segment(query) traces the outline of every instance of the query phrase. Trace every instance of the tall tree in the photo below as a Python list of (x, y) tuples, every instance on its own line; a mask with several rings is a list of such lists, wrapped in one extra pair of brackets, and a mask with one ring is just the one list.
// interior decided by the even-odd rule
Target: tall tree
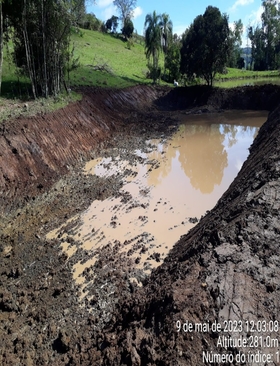
[(132, 19), (127, 18), (124, 23), (124, 25), (122, 29), (122, 33), (125, 37), (127, 41), (132, 35), (134, 30), (134, 26), (132, 21), (130, 20)]
[(7, 23), (8, 25), (7, 19), (7, 15), (8, 15), (6, 7), (10, 2), (10, 0), (0, 0), (0, 93), (1, 95), (2, 79), (3, 57), (4, 44), (8, 41), (8, 34), (9, 36), (8, 28)]
[(169, 44), (172, 42), (172, 33), (173, 25), (168, 14), (164, 13), (161, 16), (160, 25), (162, 32), (162, 42), (163, 52), (166, 54)]
[(161, 30), (162, 35), (161, 33), (162, 40), (161, 40), (163, 52), (164, 54), (164, 74), (165, 76), (166, 58), (168, 50), (168, 49), (172, 41), (172, 31), (173, 25), (168, 14), (164, 13), (161, 16), (160, 24)]
[[(23, 74), (29, 76), (34, 97), (43, 96), (56, 95), (60, 92), (65, 80), (65, 75), (68, 68), (69, 70), (70, 54), (69, 50), (71, 25), (73, 21), (73, 9), (78, 10), (75, 6), (75, 1), (63, 0), (58, 1), (52, 0), (23, 0), (21, 3), (15, 0), (11, 0), (11, 5), (9, 19), (14, 29), (13, 35), (14, 47), (14, 59), (17, 66)], [(81, 0), (76, 1), (81, 4)]]
[(72, 25), (77, 25), (83, 20), (86, 15), (86, 11), (85, 0), (68, 0), (68, 4), (67, 5), (72, 18), (71, 21)]
[(237, 21), (234, 21), (233, 28), (230, 32), (231, 46), (229, 59), (227, 65), (227, 66), (232, 67), (237, 67), (238, 63), (240, 63), (241, 54), (242, 52), (241, 48), (242, 42), (243, 24), (241, 20), (241, 19)]
[(265, 46), (265, 36), (262, 28), (258, 26), (254, 29), (252, 28), (254, 27), (249, 27), (248, 31), (248, 35), (251, 42), (251, 57), (252, 55), (251, 63), (253, 66), (254, 70), (262, 71), (266, 69), (266, 62), (265, 51), (266, 53)]
[[(161, 29), (161, 16), (154, 11), (152, 14), (148, 14), (146, 15), (144, 27), (145, 27), (145, 44), (146, 56), (148, 60), (148, 65), (150, 69), (152, 78), (154, 83), (159, 76), (160, 72), (158, 64), (159, 62), (159, 56), (161, 49), (161, 34), (162, 36)], [(152, 58), (152, 63), (149, 62)]]
[(113, 15), (110, 19), (107, 20), (105, 24), (107, 29), (113, 32), (113, 33), (117, 33), (116, 32), (118, 25), (118, 17), (117, 17)]
[(120, 18), (122, 22), (123, 27), (126, 19), (131, 19), (133, 16), (133, 12), (136, 6), (137, 0), (114, 0), (113, 3), (118, 9), (118, 10), (120, 14)]
[(180, 52), (181, 44), (179, 41), (173, 40), (173, 41), (169, 46), (165, 55), (165, 67), (168, 71), (169, 73), (168, 78), (167, 80), (171, 82), (178, 79), (180, 75), (180, 64), (181, 56)]
[[(52, 94), (58, 94), (64, 82), (64, 77), (65, 73), (73, 63), (70, 57), (71, 53), (69, 50), (71, 25), (76, 25), (85, 9), (85, 0), (24, 0), (20, 1), (16, 0), (0, 0), (0, 76), (1, 76), (3, 48), (3, 33), (7, 35), (7, 25), (13, 29), (11, 33), (13, 38), (14, 50), (13, 54), (15, 63), (19, 71), (30, 78), (32, 88), (32, 92), (35, 98), (40, 95), (47, 97)], [(0, 87), (1, 85), (1, 77), (0, 78)]]
[(254, 70), (262, 70), (275, 69), (280, 66), (280, 25), (279, 21), (280, 15), (280, 3), (276, 0), (263, 0), (262, 2), (263, 12), (261, 16), (262, 22), (261, 26), (257, 26), (254, 28), (250, 26), (248, 29), (248, 34), (251, 41), (252, 53), (254, 61)]
[(265, 43), (265, 61), (267, 69), (272, 69), (276, 67), (276, 45), (279, 41), (279, 36), (280, 38), (279, 31), (280, 31), (279, 18), (280, 15), (278, 1), (274, 0), (263, 0), (262, 5), (264, 10), (261, 17), (262, 19), (262, 27), (264, 35)]
[(191, 77), (195, 74), (205, 79), (208, 85), (212, 85), (215, 76), (217, 72), (222, 72), (225, 65), (228, 59), (230, 51), (230, 34), (227, 16), (221, 14), (218, 8), (210, 6), (208, 6), (204, 14), (197, 16), (189, 28), (185, 33), (183, 37), (183, 42), (181, 52), (181, 72)]

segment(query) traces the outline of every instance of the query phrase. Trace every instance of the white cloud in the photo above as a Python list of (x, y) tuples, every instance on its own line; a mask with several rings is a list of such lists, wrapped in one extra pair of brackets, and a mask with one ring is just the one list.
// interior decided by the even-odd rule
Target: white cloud
[(107, 6), (102, 13), (103, 19), (106, 20), (110, 19), (113, 15), (117, 16), (117, 12), (118, 12), (116, 7), (112, 4), (108, 6)]
[(133, 12), (133, 18), (135, 19), (140, 16), (141, 16), (143, 12), (142, 8), (138, 6), (138, 7), (135, 8)]
[(233, 12), (240, 6), (245, 6), (250, 4), (254, 2), (254, 0), (236, 0), (236, 1), (233, 5), (229, 10), (229, 12)]
[(175, 33), (179, 36), (181, 36), (186, 30), (189, 26), (190, 25), (174, 25), (173, 28), (173, 34), (175, 34)]
[(249, 17), (249, 23), (250, 21), (251, 25), (255, 25), (254, 26), (260, 23), (261, 23), (261, 16), (264, 10), (263, 6), (260, 6), (257, 10), (252, 12)]
[(108, 6), (112, 4), (113, 4), (113, 0), (97, 0), (97, 6), (101, 8), (107, 7)]
[(262, 24), (261, 23), (261, 16), (264, 10), (262, 6), (259, 6), (259, 8), (257, 10), (253, 11), (247, 16), (243, 20), (244, 29), (242, 39), (242, 47), (249, 46), (251, 46), (251, 42), (250, 41), (248, 38), (248, 27), (252, 26), (254, 28), (258, 25)]

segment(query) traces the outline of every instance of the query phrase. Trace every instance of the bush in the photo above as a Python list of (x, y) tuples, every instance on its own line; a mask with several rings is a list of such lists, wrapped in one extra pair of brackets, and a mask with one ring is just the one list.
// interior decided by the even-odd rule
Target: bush
[(130, 20), (132, 19), (126, 19), (124, 23), (124, 25), (122, 29), (122, 34), (126, 37), (124, 38), (129, 39), (132, 35), (134, 30), (134, 26), (132, 21)]
[(102, 21), (96, 18), (96, 16), (92, 13), (88, 13), (90, 14), (86, 14), (83, 20), (79, 24), (80, 27), (84, 29), (87, 29), (96, 31), (100, 31), (101, 29)]
[(132, 39), (128, 39), (126, 44), (126, 48), (130, 50), (132, 46), (133, 48), (134, 46), (134, 44)]

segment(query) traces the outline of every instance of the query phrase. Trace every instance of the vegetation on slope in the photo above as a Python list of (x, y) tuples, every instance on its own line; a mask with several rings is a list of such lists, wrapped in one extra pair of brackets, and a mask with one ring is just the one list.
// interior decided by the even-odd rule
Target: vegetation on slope
[[(22, 113), (32, 114), (38, 111), (47, 111), (56, 109), (80, 97), (74, 91), (81, 86), (126, 87), (141, 83), (173, 83), (173, 79), (179, 81), (179, 85), (207, 83), (211, 86), (214, 79), (220, 81), (239, 79), (280, 76), (278, 71), (251, 71), (243, 68), (256, 68), (258, 57), (267, 59), (265, 51), (261, 54), (254, 49), (254, 37), (252, 32), (252, 57), (244, 59), (241, 49), (241, 37), (243, 26), (241, 20), (235, 22), (235, 31), (230, 30), (226, 16), (221, 15), (218, 8), (209, 6), (203, 15), (198, 16), (181, 37), (172, 34), (172, 22), (168, 14), (155, 14), (160, 21), (154, 22), (155, 41), (151, 35), (148, 19), (152, 14), (146, 16), (145, 38), (135, 35), (131, 37), (118, 34), (107, 26), (108, 21), (103, 23), (90, 14), (85, 14), (84, 0), (75, 0), (62, 11), (67, 13), (66, 21), (59, 26), (55, 20), (49, 24), (44, 16), (47, 12), (54, 20), (58, 13), (39, 6), (25, 7), (27, 3), (32, 5), (34, 0), (24, 2), (22, 18), (18, 15), (22, 12), (14, 10), (13, 4), (19, 4), (12, 1), (3, 1), (3, 14), (11, 23), (1, 31), (7, 39), (2, 70), (2, 92), (0, 102), (0, 119), (10, 118)], [(55, 38), (47, 38), (43, 35), (54, 33), (47, 30), (47, 25), (59, 35), (62, 29), (67, 29), (68, 34), (58, 54), (64, 57), (54, 71), (52, 64), (57, 65), (51, 56), (48, 62), (47, 55), (53, 55), (52, 50), (57, 44)], [(25, 105), (15, 108), (10, 107), (12, 100), (17, 99), (14, 104), (34, 98), (37, 100), (29, 108)], [(206, 21), (213, 22), (213, 17), (209, 17), (208, 13), (215, 13), (214, 34), (207, 38), (209, 26)], [(208, 49), (213, 50), (212, 39), (217, 40), (222, 33), (221, 41), (216, 51), (209, 55)], [(31, 39), (34, 23), (40, 31), (36, 33), (36, 50), (31, 49), (34, 43)], [(273, 65), (277, 65), (277, 50), (270, 49), (270, 55), (274, 55), (275, 61)], [(36, 63), (27, 60), (36, 52)], [(274, 17), (262, 20), (265, 25), (272, 21)], [(224, 49), (222, 55), (226, 56), (222, 61), (219, 49)], [(194, 31), (194, 22), (198, 23), (195, 28), (198, 32)], [(22, 39), (22, 28), (26, 33)], [(9, 111), (3, 112), (8, 104)], [(206, 23), (205, 33), (201, 32)], [(46, 100), (39, 99), (40, 96), (46, 97)], [(272, 64), (265, 68), (271, 69)], [(94, 24), (88, 24), (90, 19)], [(216, 27), (221, 23), (222, 28)], [(89, 28), (83, 29), (77, 26)], [(109, 35), (108, 30), (113, 31)], [(212, 64), (209, 60), (215, 60)], [(52, 4), (52, 0), (47, 0)]]
[[(121, 36), (83, 29), (72, 32), (71, 41), (74, 47), (74, 57), (79, 59), (79, 68), (69, 73), (70, 81), (70, 88), (82, 86), (125, 87), (141, 83), (152, 83), (151, 79), (147, 78), (148, 69), (145, 53), (144, 39), (140, 37), (134, 37), (129, 43)], [(11, 61), (11, 56), (13, 49), (10, 42), (4, 52), (2, 91), (2, 98), (14, 99), (32, 96), (28, 94), (30, 87), (30, 83), (28, 78), (15, 74), (15, 67)], [(228, 73), (216, 75), (218, 80), (272, 76), (277, 76), (279, 72), (271, 71), (267, 71), (257, 72), (249, 70), (242, 70), (231, 68), (227, 68)], [(160, 64), (163, 68), (163, 54), (161, 54), (160, 60)]]
[[(151, 83), (151, 80), (146, 77), (148, 72), (147, 63), (144, 51), (144, 42), (140, 37), (127, 41), (121, 36), (82, 29), (72, 35), (72, 40), (74, 44), (75, 55), (79, 57), (80, 66), (74, 72), (70, 73), (70, 85), (74, 86), (89, 85), (98, 85), (114, 87), (124, 87), (134, 85), (140, 83)], [(163, 63), (163, 57), (160, 62)]]

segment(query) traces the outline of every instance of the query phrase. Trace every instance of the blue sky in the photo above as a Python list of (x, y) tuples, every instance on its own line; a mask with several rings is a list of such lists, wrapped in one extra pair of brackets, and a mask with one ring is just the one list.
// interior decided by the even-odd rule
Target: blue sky
[[(249, 24), (255, 25), (259, 22), (262, 11), (261, 4), (262, 0), (187, 0), (159, 0), (155, 1), (149, 0), (138, 0), (133, 20), (134, 26), (139, 34), (143, 35), (144, 24), (146, 15), (155, 11), (160, 14), (164, 13), (168, 13), (173, 23), (173, 33), (182, 34), (185, 30), (193, 21), (197, 15), (203, 14), (207, 6), (210, 5), (218, 7), (222, 13), (227, 13), (229, 17), (229, 22), (230, 24), (237, 20), (241, 19), (244, 25), (243, 46), (246, 46), (246, 29)], [(96, 0), (93, 6), (94, 0), (88, 0), (87, 11), (95, 14), (97, 18), (105, 21), (113, 15), (118, 15), (117, 9), (113, 6), (113, 0)]]

